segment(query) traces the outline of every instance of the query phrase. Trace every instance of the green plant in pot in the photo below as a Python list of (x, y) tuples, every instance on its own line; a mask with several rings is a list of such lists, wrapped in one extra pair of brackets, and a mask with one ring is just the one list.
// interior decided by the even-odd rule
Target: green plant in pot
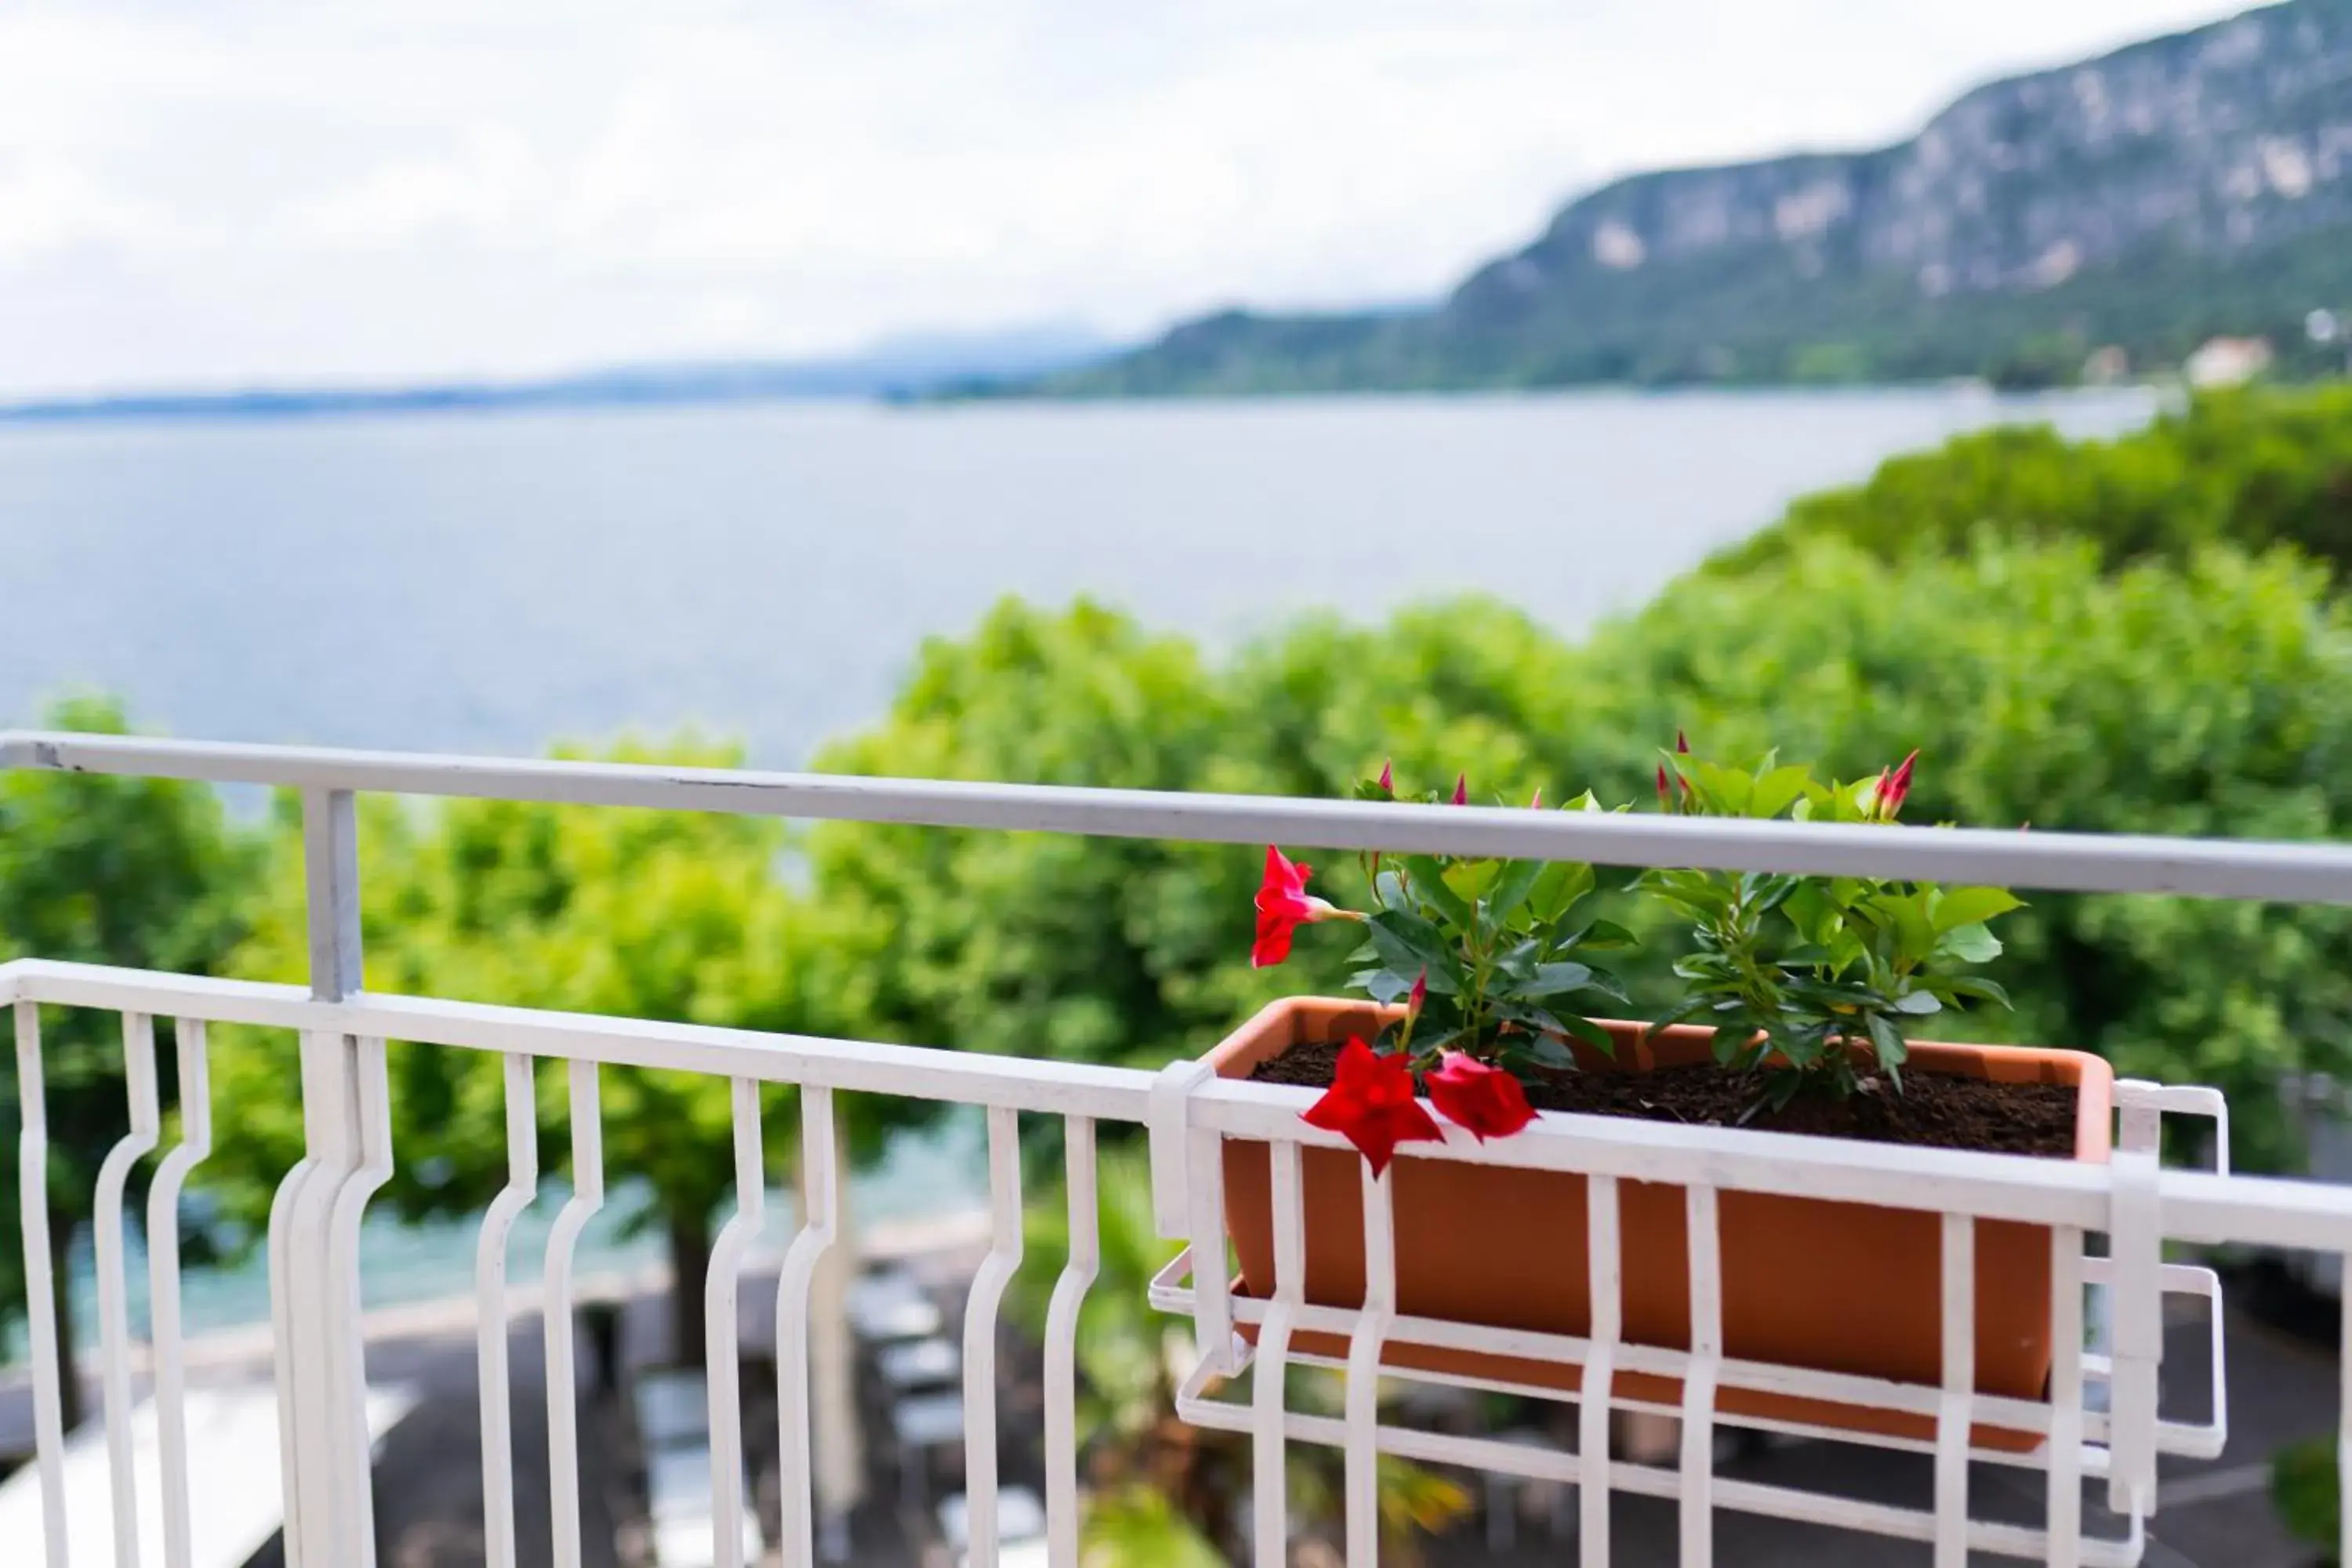
[[(1516, 1132), (1532, 1115), (1521, 1082), (1549, 1069), (1574, 1067), (1570, 1040), (1582, 1040), (1605, 1052), (1614, 1049), (1611, 1036), (1580, 1009), (1596, 1001), (1625, 1002), (1625, 992), (1600, 958), (1633, 943), (1625, 928), (1584, 912), (1596, 882), (1591, 867), (1577, 863), (1403, 856), (1366, 858), (1377, 908), (1364, 912), (1342, 910), (1304, 893), (1310, 870), (1269, 846), (1265, 879), (1257, 898), (1259, 931), (1252, 959), (1261, 966), (1283, 961), (1297, 924), (1340, 919), (1362, 929), (1353, 984), (1378, 1004), (1404, 1005), (1378, 1039), (1342, 1049), (1333, 1090), (1309, 1119), (1351, 1137), (1377, 1169), (1385, 1165), (1396, 1142), (1440, 1137), (1426, 1113), (1413, 1109), (1411, 1079), (1422, 1074), (1439, 1110), (1479, 1137)], [(1385, 766), (1379, 780), (1359, 786), (1363, 798), (1394, 799), (1392, 773)], [(1589, 791), (1566, 809), (1601, 810)], [(1467, 804), (1467, 780), (1457, 780), (1451, 803)]]
[[(1878, 879), (1677, 870), (1647, 872), (1610, 893), (1585, 865), (1402, 856), (1372, 858), (1369, 909), (1342, 909), (1308, 892), (1312, 870), (1269, 847), (1256, 904), (1255, 963), (1282, 963), (1304, 926), (1353, 926), (1357, 999), (1291, 997), (1269, 1005), (1209, 1056), (1216, 1074), (1288, 1096), (1308, 1125), (1342, 1137), (1391, 1194), (1400, 1313), (1583, 1336), (1591, 1331), (1583, 1176), (1574, 1172), (1396, 1156), (1440, 1142), (1517, 1135), (1548, 1110), (1643, 1118), (1753, 1138), (1795, 1132), (2104, 1160), (2113, 1075), (2087, 1052), (1932, 1043), (1914, 1032), (1954, 1009), (2004, 1000), (1974, 969), (2000, 952), (1987, 923), (2018, 905), (2007, 891)], [(1727, 1355), (1930, 1385), (1940, 1376), (1940, 1225), (1932, 1212), (1726, 1188), (1717, 1223)], [(1804, 820), (1913, 833), (1898, 822), (1916, 759), (1842, 784), (1767, 756), (1743, 767), (1706, 761), (1679, 743), (1656, 768), (1662, 811)], [(2035, 1398), (2051, 1365), (2049, 1234), (2020, 1225), (1982, 1227), (1979, 1238), (1978, 1386), (1985, 1392)], [(1687, 1331), (1685, 1194), (1666, 1176), (1619, 1184), (1624, 1336), (1670, 1345)], [(1301, 1157), (1307, 1301), (1346, 1308), (1361, 1300), (1363, 1259), (1355, 1162), (1345, 1151), (1310, 1146)], [(1246, 1297), (1274, 1289), (1270, 1173), (1265, 1145), (1236, 1139), (1223, 1144), (1226, 1216)], [(1927, 1417), (1727, 1388), (1725, 1411), (1918, 1436), (1933, 1435)], [(1576, 1386), (1576, 1367), (1540, 1371), (1465, 1348), (1409, 1346), (1391, 1362), (1453, 1374)], [(1671, 989), (1639, 1006), (1612, 967), (1671, 977)], [(1625, 1396), (1673, 1400), (1673, 1379), (1622, 1373)], [(1648, 948), (1675, 943), (1671, 969), (1639, 965), (1635, 931)], [(1345, 1341), (1300, 1331), (1302, 1352), (1345, 1354)], [(1466, 808), (1466, 784), (1421, 803)], [(1995, 1446), (2032, 1448), (2031, 1434), (1990, 1433)], [(1399, 799), (1387, 773), (1359, 795)], [(1603, 810), (1588, 794), (1568, 809)]]
[[(1995, 982), (1963, 972), (1999, 956), (2002, 947), (1986, 923), (2021, 904), (2009, 891), (1992, 887), (1944, 888), (1865, 877), (1811, 878), (1769, 873), (1667, 869), (1647, 872), (1637, 886), (1687, 921), (1694, 951), (1674, 965), (1687, 992), (1657, 1022), (1710, 1026), (1718, 1064), (1759, 1078), (1760, 1095), (1750, 1110), (1784, 1108), (1801, 1091), (1841, 1098), (1884, 1085), (1900, 1092), (1909, 1032), (1924, 1019), (1974, 1001), (2007, 1007), (2008, 996)], [(1822, 784), (1803, 765), (1781, 765), (1771, 752), (1752, 767), (1728, 767), (1696, 757), (1680, 736), (1657, 770), (1661, 810), (1684, 815), (1894, 824), (1909, 793), (1916, 755), (1855, 784)]]

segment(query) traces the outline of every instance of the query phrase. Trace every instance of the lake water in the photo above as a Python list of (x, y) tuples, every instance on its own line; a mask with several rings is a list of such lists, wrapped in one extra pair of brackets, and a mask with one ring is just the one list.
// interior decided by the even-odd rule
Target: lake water
[(744, 739), (761, 763), (800, 763), (823, 738), (877, 714), (922, 637), (966, 629), (999, 595), (1102, 597), (1154, 622), (1224, 644), (1314, 605), (1372, 616), (1402, 600), (1466, 588), (1497, 592), (1569, 632), (1643, 600), (1675, 574), (1770, 520), (1793, 494), (1864, 476), (1879, 458), (1998, 419), (2048, 419), (2074, 433), (2112, 433), (2148, 416), (2139, 392), (2004, 402), (1973, 391), (1810, 395), (1586, 395), (1528, 398), (908, 408), (837, 405), (65, 428), (0, 426), (0, 536), (9, 590), (0, 626), (0, 721), (30, 721), (47, 693), (87, 684), (122, 694), (141, 724), (202, 737), (534, 754), (551, 739), (696, 721)]
[[(1055, 603), (1086, 593), (1223, 647), (1311, 606), (1371, 616), (1404, 600), (1471, 588), (1503, 595), (1569, 634), (1640, 603), (1675, 574), (1772, 519), (1794, 494), (1864, 477), (1881, 458), (1999, 420), (2046, 420), (2073, 435), (2110, 435), (2145, 421), (2155, 402), (2139, 392), (2002, 401), (1971, 390), (1801, 395), (1643, 395), (900, 409), (830, 405), (246, 423), (0, 427), (0, 549), (7, 586), (0, 624), (0, 721), (34, 723), (47, 695), (80, 686), (121, 694), (140, 724), (193, 737), (535, 754), (551, 740), (698, 723), (744, 739), (757, 763), (788, 766), (883, 709), (921, 637), (961, 631), (1003, 594)], [(976, 1127), (958, 1122), (860, 1184), (867, 1217), (965, 1205), (979, 1187)], [(382, 1303), (467, 1289), (471, 1231), (376, 1226), (367, 1238), (367, 1295)], [(265, 1281), (255, 1267), (190, 1279), (191, 1330), (266, 1317)], [(652, 1253), (600, 1228), (582, 1255), (587, 1268), (645, 1262)], [(517, 1272), (535, 1270), (539, 1234), (519, 1228)]]

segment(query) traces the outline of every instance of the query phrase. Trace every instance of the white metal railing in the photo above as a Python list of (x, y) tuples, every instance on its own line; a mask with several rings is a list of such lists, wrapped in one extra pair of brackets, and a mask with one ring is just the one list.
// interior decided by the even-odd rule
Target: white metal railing
[[(1285, 1445), (1297, 1440), (1341, 1447), (1349, 1561), (1377, 1555), (1376, 1455), (1386, 1452), (1569, 1483), (1581, 1492), (1580, 1562), (1609, 1562), (1608, 1496), (1616, 1489), (1678, 1499), (1682, 1562), (1708, 1563), (1717, 1510), (1762, 1512), (1933, 1542), (1939, 1565), (1980, 1550), (2066, 1564), (2132, 1563), (2157, 1500), (2156, 1455), (2219, 1452), (2219, 1302), (2210, 1274), (2162, 1260), (2167, 1241), (2352, 1252), (2352, 1191), (2157, 1165), (2155, 1118), (2217, 1109), (2200, 1092), (2119, 1085), (2122, 1134), (2110, 1163), (2081, 1164), (1594, 1118), (1548, 1116), (1515, 1139), (1408, 1150), (1401, 1156), (1582, 1174), (1589, 1186), (1592, 1326), (1580, 1337), (1433, 1322), (1398, 1310), (1388, 1177), (1364, 1183), (1365, 1301), (1347, 1309), (1303, 1300), (1302, 1152), (1345, 1146), (1297, 1119), (1306, 1091), (1217, 1080), (1190, 1063), (1161, 1073), (381, 994), (361, 989), (353, 792), (385, 791), (1152, 837), (2000, 882), (2013, 886), (2352, 903), (2352, 850), (2336, 847), (1824, 826), (1159, 794), (194, 744), (115, 737), (0, 734), (0, 764), (281, 785), (303, 792), (310, 914), (310, 989), (25, 960), (0, 966), (0, 1004), (13, 1005), (26, 1122), (21, 1149), (38, 1452), (49, 1568), (68, 1568), (68, 1532), (110, 1523), (117, 1564), (139, 1563), (142, 1488), (160, 1491), (163, 1562), (186, 1568), (188, 1488), (175, 1222), (178, 1186), (210, 1150), (206, 1025), (261, 1025), (299, 1036), (307, 1149), (273, 1204), (268, 1245), (289, 1561), (300, 1568), (371, 1563), (373, 1523), (355, 1239), (368, 1199), (392, 1172), (383, 1041), (499, 1054), (508, 1100), (509, 1182), (483, 1220), (477, 1261), (487, 1551), (493, 1565), (515, 1560), (504, 1241), (537, 1184), (532, 1065), (560, 1059), (571, 1083), (573, 1188), (548, 1247), (546, 1346), (555, 1562), (582, 1559), (571, 1319), (572, 1246), (604, 1194), (598, 1079), (606, 1065), (691, 1070), (731, 1080), (739, 1205), (714, 1249), (707, 1300), (717, 1561), (738, 1564), (741, 1436), (733, 1314), (744, 1247), (761, 1204), (760, 1083), (798, 1085), (811, 1197), (777, 1279), (777, 1386), (786, 1563), (813, 1561), (807, 1331), (811, 1279), (840, 1227), (831, 1175), (835, 1091), (902, 1095), (986, 1108), (993, 1245), (969, 1297), (962, 1358), (971, 1561), (996, 1559), (995, 1314), (1021, 1254), (1021, 1118), (1059, 1118), (1067, 1151), (1071, 1245), (1046, 1320), (1044, 1440), (1051, 1560), (1076, 1563), (1079, 1521), (1074, 1350), (1077, 1311), (1097, 1274), (1094, 1133), (1101, 1121), (1148, 1129), (1160, 1228), (1189, 1247), (1153, 1287), (1154, 1300), (1193, 1320), (1199, 1360), (1178, 1405), (1184, 1418), (1251, 1436), (1257, 1561), (1283, 1561)], [(1771, 1193), (1941, 1215), (1943, 1376), (1920, 1386), (1740, 1362), (1721, 1342), (1718, 1194)], [(51, 1317), (39, 1021), (42, 1007), (100, 1008), (122, 1016), (131, 1126), (98, 1181), (101, 1402), (110, 1453), (110, 1521), (66, 1518), (55, 1325)], [(1711, 1440), (1718, 1424), (1773, 1425), (1717, 1410), (1725, 1388), (1827, 1397), (1932, 1421), (1933, 1439), (1882, 1439), (1933, 1455), (1934, 1506), (1917, 1510), (1715, 1476)], [(1581, 1402), (1579, 1452), (1553, 1452), (1384, 1425), (1376, 1397), (1389, 1344), (1455, 1347), (1581, 1365)], [(1979, 1222), (2031, 1224), (2051, 1234), (2055, 1367), (2043, 1400), (1979, 1394), (1972, 1371), (1974, 1238)], [(159, 1164), (149, 1205), (159, 1465), (144, 1475), (131, 1449), (121, 1205), (127, 1175), (161, 1136), (152, 1020), (175, 1020), (183, 1137)], [(1622, 1339), (1618, 1193), (1628, 1180), (1685, 1188), (1693, 1331), (1686, 1352)], [(1270, 1148), (1277, 1288), (1265, 1301), (1237, 1295), (1227, 1275), (1220, 1153), (1229, 1139)], [(2216, 1422), (2168, 1420), (2158, 1409), (2164, 1294), (2204, 1295), (2215, 1317)], [(1677, 1379), (1681, 1461), (1675, 1468), (1611, 1459), (1605, 1434), (1619, 1373)], [(2044, 1468), (2047, 1515), (2038, 1528), (1969, 1516), (1971, 1458)], [(1348, 1395), (1337, 1417), (1286, 1409), (1281, 1366), (1321, 1358), (1345, 1370)], [(2081, 1484), (2103, 1478), (2126, 1534), (2084, 1539)], [(2107, 1290), (2112, 1337), (2078, 1357), (2085, 1285)], [(1979, 1421), (2043, 1436), (2029, 1456), (1971, 1447)], [(1255, 1366), (1247, 1406), (1214, 1398), (1219, 1382)], [(1342, 1358), (1293, 1352), (1302, 1333), (1345, 1340)], [(2109, 1237), (2106, 1258), (2084, 1255), (2087, 1233)]]

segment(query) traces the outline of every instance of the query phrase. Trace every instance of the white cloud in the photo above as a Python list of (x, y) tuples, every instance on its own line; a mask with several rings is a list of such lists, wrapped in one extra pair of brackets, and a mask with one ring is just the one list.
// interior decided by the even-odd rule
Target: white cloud
[(1336, 303), (1434, 292), (1480, 257), (1532, 233), (1564, 195), (1625, 169), (1895, 136), (1977, 78), (2200, 18), (2210, 0), (1985, 0), (1971, 8), (1855, 7), (1845, 0), (1664, 0), (1641, 7), (1539, 0), (1205, 0), (1153, 8), (1089, 0), (688, 0), (658, 7), (602, 0), (344, 0), (332, 6), (223, 0), (198, 10), (115, 0), (31, 0), (0, 17), (0, 390), (523, 371), (619, 359), (829, 349), (896, 329), (1076, 318), (1130, 331), (1216, 302)]

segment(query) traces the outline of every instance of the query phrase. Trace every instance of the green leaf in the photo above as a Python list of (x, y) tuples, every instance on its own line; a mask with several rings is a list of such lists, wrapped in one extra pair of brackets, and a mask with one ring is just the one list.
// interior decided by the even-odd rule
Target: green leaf
[[(1702, 762), (1685, 770), (1705, 803), (1717, 814), (1733, 816), (1748, 816), (1757, 781), (1746, 772)], [(1682, 760), (1687, 764), (1695, 760), (1686, 757)]]
[(1572, 942), (1573, 946), (1598, 951), (1617, 951), (1632, 949), (1638, 944), (1634, 933), (1621, 925), (1603, 920), (1596, 920), (1576, 935)]
[(1401, 910), (1379, 910), (1366, 921), (1366, 931), (1388, 970), (1417, 975), (1426, 970), (1430, 990), (1451, 994), (1458, 991), (1458, 966), (1438, 929), (1415, 914)]
[(1403, 879), (1396, 870), (1382, 870), (1374, 880), (1375, 900), (1381, 908), (1392, 910), (1410, 910), (1413, 907)]
[(1877, 1058), (1881, 1067), (1891, 1071), (1897, 1068), (1907, 1058), (1907, 1047), (1892, 1022), (1882, 1014), (1872, 1013), (1868, 1019), (1869, 1033), (1875, 1047)]
[(1982, 963), (1998, 957), (2003, 950), (2001, 942), (1983, 924), (1971, 924), (1958, 927), (1944, 933), (1935, 951), (1937, 955), (1968, 963)]
[(1939, 934), (1952, 931), (1961, 927), (1982, 923), (2022, 906), (2022, 902), (2005, 889), (1989, 887), (1964, 887), (1943, 890), (1933, 910), (1933, 926)]
[(1824, 887), (1817, 881), (1808, 880), (1790, 893), (1781, 905), (1782, 912), (1805, 942), (1826, 947), (1842, 924), (1843, 915)]
[(1506, 862), (1484, 904), (1484, 929), (1490, 931), (1504, 928), (1528, 900), (1538, 883), (1553, 864), (1537, 859)]
[(1468, 931), (1475, 927), (1475, 916), (1470, 904), (1463, 900), (1445, 881), (1445, 869), (1435, 858), (1426, 856), (1412, 856), (1405, 858), (1404, 865), (1412, 894), (1437, 910), (1441, 918), (1458, 931)]
[(1979, 977), (1934, 977), (1927, 983), (1945, 995), (1951, 998), (1969, 997), (1982, 1000), (2005, 1009), (2013, 1006), (2004, 988), (1991, 980)]
[(1499, 872), (1502, 863), (1495, 860), (1455, 860), (1444, 867), (1443, 882), (1469, 908), (1487, 894)]
[(1748, 806), (1748, 816), (1759, 818), (1774, 818), (1804, 795), (1811, 778), (1810, 769), (1802, 765), (1792, 765), (1770, 770), (1756, 780)]
[(1575, 1058), (1558, 1038), (1550, 1035), (1539, 1035), (1528, 1047), (1528, 1054), (1545, 1066), (1555, 1068), (1572, 1068), (1575, 1064)]
[(1547, 927), (1557, 922), (1594, 887), (1595, 873), (1590, 864), (1562, 861), (1544, 863), (1527, 903), (1537, 921)]
[(1927, 1016), (1940, 1012), (1942, 1004), (1937, 996), (1927, 990), (1915, 990), (1898, 998), (1895, 1004), (1895, 1011), (1909, 1016)]
[(1591, 981), (1593, 973), (1590, 966), (1571, 962), (1556, 962), (1538, 965), (1532, 977), (1521, 989), (1524, 994), (1534, 996), (1553, 995), (1585, 988)]
[(1608, 1032), (1591, 1020), (1572, 1014), (1557, 1018), (1565, 1033), (1571, 1034), (1593, 1046), (1612, 1058), (1615, 1055), (1615, 1041)]

